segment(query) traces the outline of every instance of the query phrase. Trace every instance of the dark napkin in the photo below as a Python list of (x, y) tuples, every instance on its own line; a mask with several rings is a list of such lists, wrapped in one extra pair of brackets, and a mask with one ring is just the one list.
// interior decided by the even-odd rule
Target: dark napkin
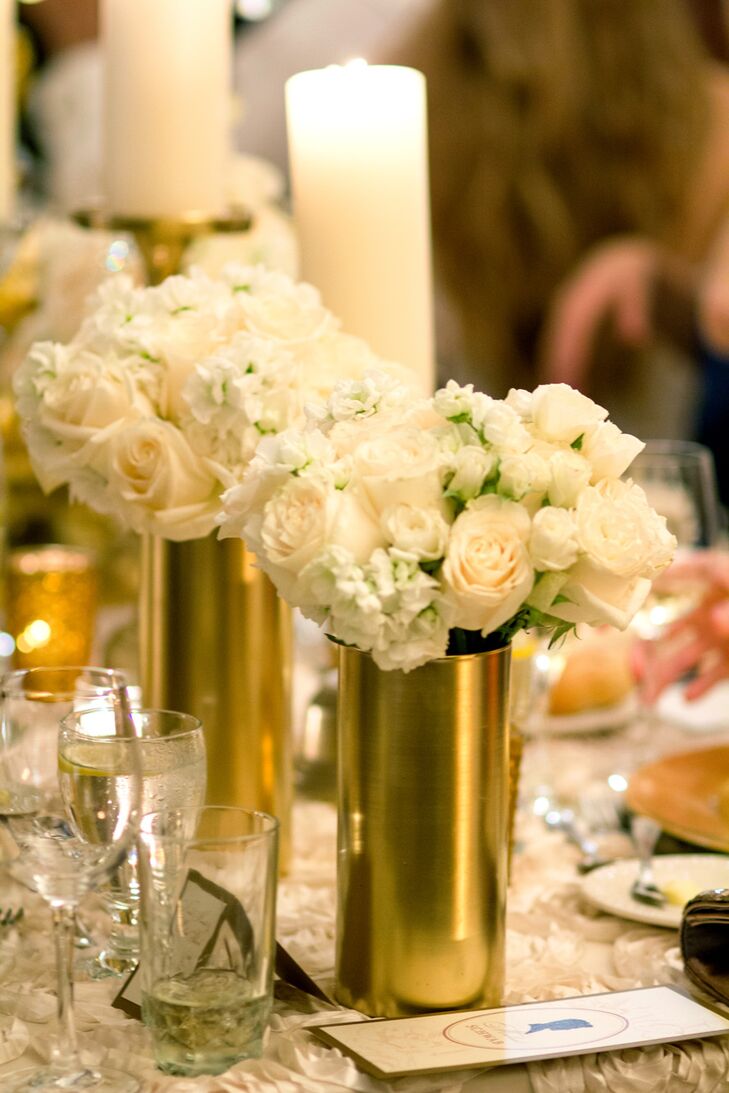
[(729, 889), (716, 889), (701, 893), (689, 901), (684, 909), (680, 933), (680, 945), (687, 977), (704, 992), (729, 1006)]

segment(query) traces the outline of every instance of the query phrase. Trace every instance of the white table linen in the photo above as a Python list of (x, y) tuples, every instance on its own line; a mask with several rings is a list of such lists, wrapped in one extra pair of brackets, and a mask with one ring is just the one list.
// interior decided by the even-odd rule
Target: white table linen
[[(729, 1037), (583, 1056), (484, 1072), (426, 1076), (385, 1084), (357, 1070), (349, 1059), (308, 1034), (307, 1025), (360, 1018), (351, 1011), (328, 1009), (298, 993), (276, 1001), (264, 1058), (240, 1063), (222, 1076), (187, 1079), (166, 1076), (154, 1069), (147, 1030), (108, 1004), (118, 987), (118, 980), (89, 981), (81, 977), (76, 985), (77, 1017), (83, 1058), (129, 1070), (139, 1077), (144, 1093), (316, 1093), (348, 1089), (366, 1093), (430, 1093), (625, 1093), (654, 1091), (704, 1093), (725, 1089), (729, 1067)], [(512, 1003), (666, 983), (685, 985), (676, 931), (632, 924), (597, 911), (582, 899), (575, 867), (579, 852), (529, 814), (521, 815), (509, 894), (506, 1002)], [(335, 811), (329, 804), (299, 801), (294, 812), (294, 865), (279, 889), (277, 937), (328, 993), (332, 984), (334, 944)], [(25, 893), (26, 921), (0, 935), (0, 1089), (14, 1070), (48, 1058), (54, 983), (48, 912), (39, 899)], [(612, 769), (630, 762), (647, 747), (645, 735), (637, 730), (611, 736), (564, 739), (526, 748), (524, 775), (526, 785), (547, 766), (562, 792), (576, 797)], [(692, 741), (663, 730), (662, 747), (691, 747)], [(101, 933), (104, 928), (103, 913), (88, 906), (83, 913)]]

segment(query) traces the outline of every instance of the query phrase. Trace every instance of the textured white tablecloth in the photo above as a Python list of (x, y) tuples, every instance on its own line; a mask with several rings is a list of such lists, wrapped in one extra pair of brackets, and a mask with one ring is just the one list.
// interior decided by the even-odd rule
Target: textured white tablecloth
[[(306, 1033), (307, 1024), (322, 1022), (322, 1010), (316, 1003), (276, 1001), (267, 1048), (261, 1060), (239, 1064), (221, 1077), (190, 1079), (167, 1078), (154, 1069), (145, 1028), (108, 1005), (116, 981), (81, 981), (77, 985), (77, 1015), (84, 1058), (130, 1070), (141, 1079), (144, 1093), (316, 1093), (346, 1089), (370, 1093), (387, 1090), (486, 1093), (624, 1093), (631, 1091), (710, 1093), (729, 1088), (729, 1038), (592, 1055), (485, 1072), (407, 1079), (388, 1086), (357, 1071), (352, 1062)], [(575, 868), (578, 852), (528, 813), (520, 817), (508, 912), (507, 1003), (665, 983), (684, 983), (675, 931), (637, 926), (594, 910), (581, 899)], [(326, 990), (332, 982), (334, 930), (335, 813), (329, 804), (301, 801), (295, 809), (295, 866), (279, 890), (278, 938)], [(26, 922), (0, 936), (0, 1089), (4, 1089), (13, 1070), (47, 1057), (54, 982), (47, 910), (32, 896), (26, 897)], [(534, 784), (545, 771), (565, 794), (576, 797), (613, 770), (630, 764), (646, 745), (644, 735), (624, 733), (611, 736), (565, 739), (528, 747), (524, 773), (525, 784)], [(664, 746), (692, 746), (684, 737), (664, 733)], [(351, 1019), (351, 1011), (326, 1010), (326, 1020)], [(93, 921), (96, 913), (89, 907), (85, 914)]]

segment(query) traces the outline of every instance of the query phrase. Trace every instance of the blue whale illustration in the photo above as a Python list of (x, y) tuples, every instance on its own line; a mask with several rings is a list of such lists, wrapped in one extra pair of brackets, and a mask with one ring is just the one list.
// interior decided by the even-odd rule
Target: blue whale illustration
[(570, 1018), (548, 1022), (531, 1024), (527, 1032), (529, 1034), (546, 1030), (569, 1030), (579, 1028), (592, 1028), (591, 1023), (582, 1019)]

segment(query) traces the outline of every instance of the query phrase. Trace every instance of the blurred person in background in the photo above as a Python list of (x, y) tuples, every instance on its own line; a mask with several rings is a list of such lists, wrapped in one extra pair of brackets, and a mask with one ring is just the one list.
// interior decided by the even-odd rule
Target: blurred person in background
[(396, 55), (426, 72), (429, 91), (432, 195), (436, 270), (447, 304), (441, 335), (443, 373), (474, 381), (498, 397), (511, 386), (532, 386), (541, 378), (560, 379), (588, 389), (622, 428), (642, 436), (686, 436), (691, 434), (697, 397), (691, 288), (696, 267), (704, 263), (729, 208), (729, 70), (710, 57), (694, 17), (710, 9), (696, 0), (441, 0)]

